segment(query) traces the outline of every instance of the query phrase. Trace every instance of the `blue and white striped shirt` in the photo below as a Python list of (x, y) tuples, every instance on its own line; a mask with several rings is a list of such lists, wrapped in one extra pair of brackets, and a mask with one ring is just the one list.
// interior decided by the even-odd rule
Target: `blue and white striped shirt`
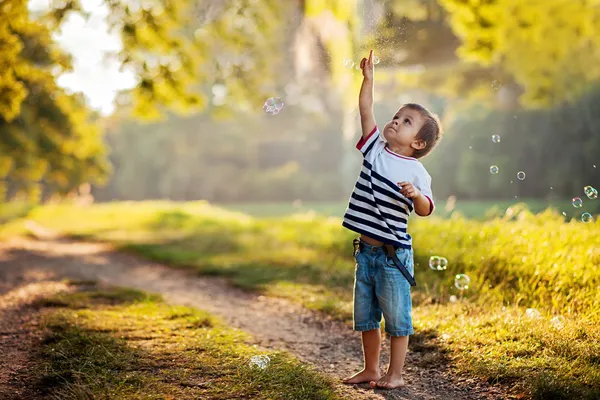
[(403, 196), (397, 183), (403, 181), (409, 181), (428, 198), (431, 205), (430, 214), (433, 210), (434, 206), (431, 189), (431, 178), (425, 168), (417, 159), (400, 155), (389, 150), (386, 146), (386, 142), (376, 126), (366, 139), (361, 137), (356, 146), (364, 156), (362, 167), (343, 219), (343, 226), (351, 230), (388, 244), (410, 249), (412, 245), (411, 237), (407, 232), (408, 217), (413, 210), (413, 201)]

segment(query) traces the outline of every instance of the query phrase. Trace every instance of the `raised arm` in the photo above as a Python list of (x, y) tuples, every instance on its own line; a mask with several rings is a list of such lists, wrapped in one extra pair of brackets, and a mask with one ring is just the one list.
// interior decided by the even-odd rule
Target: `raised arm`
[(362, 133), (362, 137), (365, 138), (372, 132), (376, 125), (376, 124), (373, 112), (374, 73), (373, 54), (373, 50), (371, 50), (368, 58), (362, 58), (360, 65), (363, 76), (363, 80), (359, 96), (359, 110), (361, 118)]

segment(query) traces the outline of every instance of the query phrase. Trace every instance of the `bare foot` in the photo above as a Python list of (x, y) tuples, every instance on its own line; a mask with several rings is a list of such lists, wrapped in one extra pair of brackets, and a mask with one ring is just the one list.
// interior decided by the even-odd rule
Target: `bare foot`
[(349, 384), (357, 384), (361, 383), (370, 382), (374, 380), (380, 380), (380, 375), (378, 371), (368, 371), (364, 369), (363, 370), (350, 377), (344, 379), (342, 383)]
[(389, 389), (393, 389), (405, 386), (405, 383), (401, 374), (390, 374), (388, 373), (378, 380), (374, 380), (370, 382), (370, 386), (373, 388)]

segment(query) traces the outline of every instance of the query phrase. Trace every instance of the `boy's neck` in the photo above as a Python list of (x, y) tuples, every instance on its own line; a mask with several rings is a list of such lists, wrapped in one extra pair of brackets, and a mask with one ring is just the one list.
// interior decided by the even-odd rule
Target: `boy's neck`
[(389, 150), (399, 155), (401, 155), (407, 157), (414, 158), (414, 150), (410, 147), (394, 147), (387, 143), (386, 146)]

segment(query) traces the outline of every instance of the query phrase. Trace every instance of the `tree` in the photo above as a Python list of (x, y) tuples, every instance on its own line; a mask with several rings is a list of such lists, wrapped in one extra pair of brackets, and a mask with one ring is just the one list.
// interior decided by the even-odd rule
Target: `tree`
[[(137, 74), (139, 84), (121, 97), (129, 103), (137, 118), (160, 118), (168, 109), (180, 112), (199, 111), (208, 105), (207, 96), (215, 83), (227, 81), (228, 105), (236, 104), (233, 109), (253, 108), (273, 89), (264, 83), (284, 69), (271, 51), (271, 44), (280, 40), (277, 30), (285, 19), (281, 13), (288, 8), (275, 0), (264, 1), (234, 0), (197, 3), (184, 1), (160, 0), (146, 2), (141, 6), (137, 2), (106, 0), (105, 4), (110, 10), (109, 25), (122, 36), (123, 50), (116, 55), (124, 68), (129, 68)], [(68, 14), (74, 12), (86, 15), (78, 0), (58, 2), (46, 12), (30, 16), (26, 0), (5, 0), (0, 6), (0, 42), (3, 50), (0, 56), (0, 89), (3, 95), (0, 99), (0, 165), (1, 193), (8, 188), (26, 193), (34, 199), (39, 197), (42, 182), (48, 190), (64, 193), (74, 190), (83, 182), (101, 183), (109, 170), (95, 117), (89, 113), (82, 95), (68, 95), (55, 82), (57, 75), (71, 68), (68, 55), (60, 51), (50, 36)], [(222, 58), (214, 58), (215, 49), (219, 49)], [(247, 53), (245, 57), (238, 57), (244, 46)], [(226, 107), (215, 110), (224, 114)]]
[(509, 0), (439, 0), (448, 12), (451, 29), (462, 41), (457, 54), (464, 60), (488, 67), (499, 67), (510, 74), (523, 89), (522, 104), (532, 107), (545, 107), (559, 104), (566, 99), (575, 99), (584, 92), (591, 82), (600, 79), (600, 2), (596, 0), (566, 1), (562, 0), (535, 0), (531, 1)]

